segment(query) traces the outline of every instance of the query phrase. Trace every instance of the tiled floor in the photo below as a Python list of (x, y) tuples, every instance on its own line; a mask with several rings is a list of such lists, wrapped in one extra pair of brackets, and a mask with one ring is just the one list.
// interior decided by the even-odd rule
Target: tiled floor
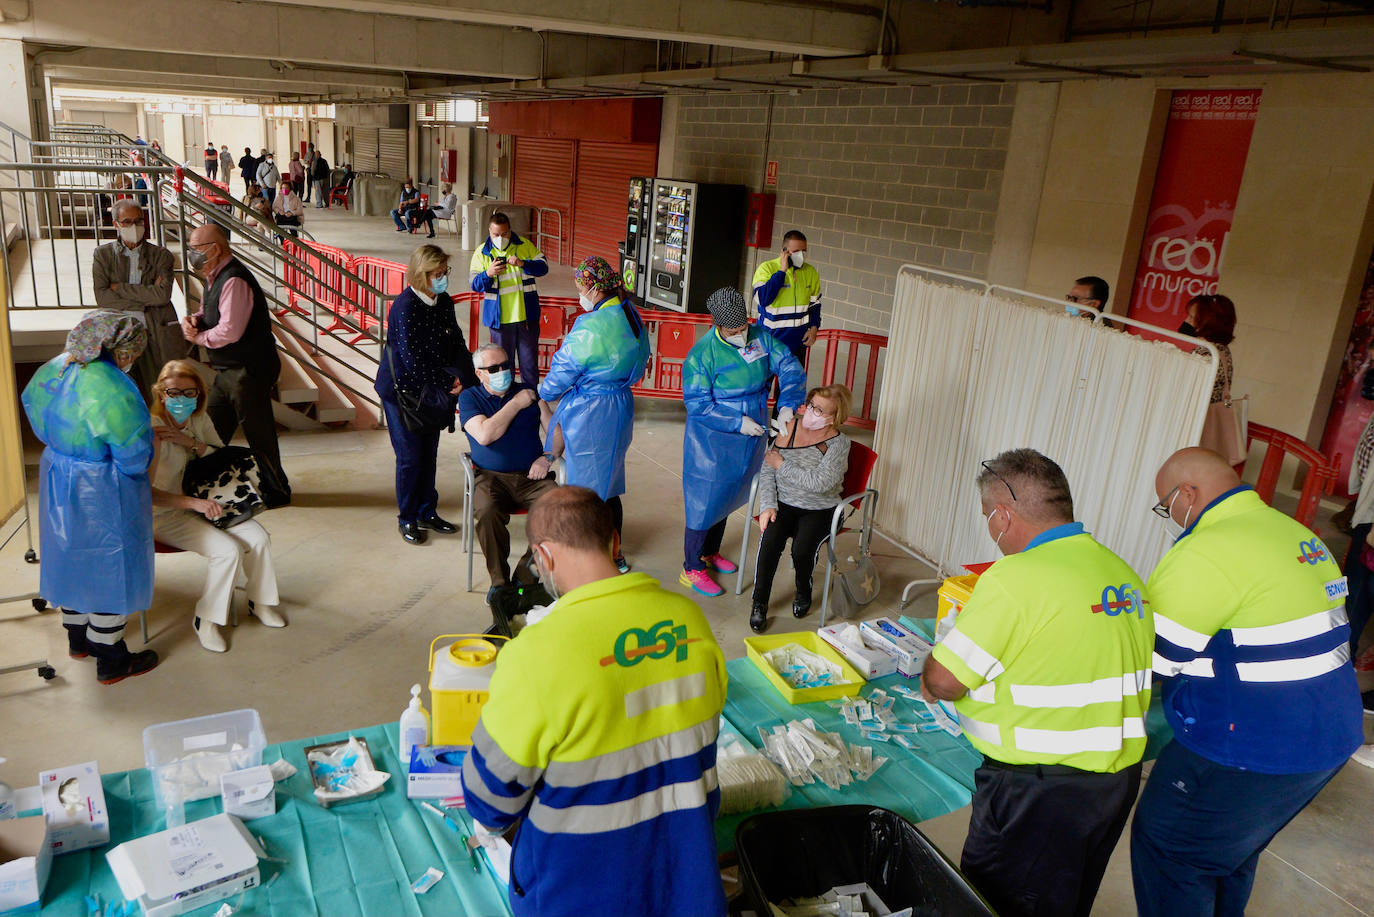
[[(60, 671), (57, 680), (44, 684), (32, 672), (0, 676), (0, 753), (11, 760), (0, 767), (0, 778), (18, 786), (33, 782), (39, 769), (96, 758), (106, 771), (142, 766), (141, 731), (149, 724), (249, 706), (261, 711), (270, 740), (283, 740), (396, 719), (406, 704), (410, 684), (426, 681), (426, 647), (437, 633), (480, 631), (490, 619), (481, 599), (485, 584), (480, 557), (474, 593), (463, 591), (461, 538), (433, 537), (425, 547), (406, 546), (396, 534), (392, 454), (385, 432), (372, 430), (283, 436), (283, 454), (294, 485), (295, 503), (262, 517), (271, 534), (289, 628), (273, 632), (241, 612), (226, 655), (211, 655), (200, 648), (190, 626), (192, 604), (200, 592), (205, 563), (192, 554), (158, 556), (156, 597), (149, 613), (153, 645), (165, 662), (149, 675), (105, 689), (95, 682), (92, 662), (67, 660), (63, 634), (54, 615), (34, 615), (27, 604), (0, 604), (0, 655), (6, 660), (46, 654)], [(1374, 805), (1374, 772), (1352, 763), (1274, 843), (1262, 861), (1250, 915), (1281, 917), (1374, 914)], [(628, 467), (625, 543), (631, 563), (675, 589), (681, 558), (681, 405), (641, 400)], [(385, 218), (355, 221), (345, 214), (309, 215), (320, 239), (354, 251), (404, 259), (417, 239), (386, 230)], [(731, 657), (742, 655), (749, 596), (722, 596), (702, 601), (720, 643)], [(877, 559), (884, 586), (868, 615), (894, 614), (904, 583), (928, 572), (881, 541)], [(1134, 913), (1125, 844), (1118, 847), (1094, 913), (1113, 917)], [(460, 439), (444, 437), (440, 459), (441, 513), (456, 520), (461, 506)], [(0, 593), (36, 588), (38, 569), (22, 563), (22, 534), (0, 553)], [(967, 809), (924, 825), (955, 861), (967, 827)], [(775, 629), (800, 629), (788, 613), (790, 596), (780, 589), (773, 599)], [(935, 593), (926, 588), (910, 610), (918, 616), (934, 614)], [(738, 513), (731, 521), (726, 544), (738, 545), (741, 521)], [(570, 272), (554, 267), (546, 292), (565, 292), (555, 285)], [(513, 556), (522, 551), (522, 522), (515, 520)], [(31, 491), (36, 477), (37, 450), (27, 455)], [(0, 540), (13, 529), (14, 521), (0, 529)]]

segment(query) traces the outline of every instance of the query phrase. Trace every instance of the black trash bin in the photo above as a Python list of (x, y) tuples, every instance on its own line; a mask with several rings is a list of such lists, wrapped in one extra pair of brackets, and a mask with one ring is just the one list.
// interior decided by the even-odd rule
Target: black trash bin
[(893, 911), (913, 907), (913, 917), (995, 917), (995, 913), (965, 879), (959, 871), (916, 827), (896, 813), (880, 807), (852, 805), (762, 813), (743, 821), (735, 832), (745, 904), (761, 916), (770, 913), (769, 904), (789, 898), (817, 896), (836, 886), (866, 882)]

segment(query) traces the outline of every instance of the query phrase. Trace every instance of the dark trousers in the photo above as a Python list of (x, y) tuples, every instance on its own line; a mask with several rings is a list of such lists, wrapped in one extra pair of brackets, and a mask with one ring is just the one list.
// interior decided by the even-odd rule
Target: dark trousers
[(493, 329), (491, 335), (493, 342), (504, 349), (511, 359), (517, 362), (520, 380), (530, 386), (537, 387), (539, 378), (538, 355), (538, 329), (531, 331), (525, 321), (511, 323), (502, 323), (498, 329)]
[(214, 160), (208, 160), (204, 161), (206, 174), (209, 179), (214, 179), (217, 177), (218, 167), (218, 159)]
[(685, 570), (704, 570), (708, 567), (700, 558), (711, 557), (719, 553), (728, 520), (728, 515), (706, 530), (700, 530), (685, 528), (684, 541)]
[(1346, 608), (1350, 629), (1349, 645), (1352, 659), (1356, 657), (1359, 640), (1371, 617), (1371, 611), (1374, 606), (1374, 573), (1363, 564), (1362, 556), (1365, 540), (1371, 530), (1371, 523), (1357, 525), (1352, 533), (1343, 571), (1347, 578), (1349, 591), (1346, 600)]
[(1276, 775), (1244, 771), (1217, 764), (1173, 741), (1161, 752), (1141, 797), (1131, 830), (1131, 857), (1134, 888), (1139, 917), (1242, 917), (1251, 891), (1260, 854), (1276, 834), (1313, 799), (1340, 768), (1317, 773)]
[[(525, 472), (498, 472), (476, 468), (474, 487), (473, 511), (475, 520), (475, 536), (483, 554), (492, 585), (497, 586), (509, 583), (511, 576), (508, 560), (510, 541), (508, 526), (512, 513), (517, 510), (527, 510), (539, 496), (557, 486), (552, 475), (538, 481), (530, 479)], [(517, 571), (526, 570), (532, 552), (528, 549), (517, 564)]]
[(264, 185), (262, 188), (262, 192), (269, 204), (273, 204), (278, 190), (274, 187), (269, 187)]
[(303, 202), (309, 202), (311, 199), (311, 190), (314, 182), (307, 177), (307, 178), (302, 179), (300, 189)]
[(249, 447), (254, 453), (259, 469), (262, 498), (270, 505), (289, 501), (291, 493), (289, 482), (282, 466), (272, 405), (272, 387), (276, 382), (251, 376), (246, 368), (218, 369), (207, 399), (206, 411), (221, 440), (227, 444), (241, 425)]
[(766, 605), (770, 598), (772, 583), (783, 551), (788, 539), (792, 540), (791, 558), (794, 567), (796, 592), (798, 596), (810, 600), (817, 553), (823, 540), (828, 536), (834, 509), (806, 510), (779, 503), (776, 519), (763, 531), (755, 563), (755, 580), (752, 601)]
[(969, 831), (961, 858), (960, 870), (1002, 917), (1088, 917), (1109, 860), (1126, 823), (1140, 784), (1140, 763), (1114, 774), (1088, 772), (1061, 766), (1009, 766), (988, 759), (976, 772)]
[(244, 183), (245, 193), (246, 195), (251, 189), (251, 185), (254, 180), (252, 176), (245, 172), (241, 176)]
[(383, 398), (382, 402), (389, 435), (395, 455), (395, 486), (398, 509), (398, 524), (414, 523), (437, 515), (436, 466), (441, 427), (414, 433), (406, 429), (399, 406), (394, 401)]

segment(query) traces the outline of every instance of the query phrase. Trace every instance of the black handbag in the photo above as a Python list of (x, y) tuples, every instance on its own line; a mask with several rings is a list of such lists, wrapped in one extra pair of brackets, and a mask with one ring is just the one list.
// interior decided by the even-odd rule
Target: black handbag
[(219, 528), (225, 529), (252, 518), (266, 508), (259, 492), (259, 472), (255, 456), (250, 449), (234, 446), (227, 446), (189, 461), (183, 474), (182, 489), (184, 494), (203, 499), (212, 499), (224, 506), (224, 514), (208, 522)]
[(386, 345), (387, 358), (392, 377), (396, 400), (405, 429), (410, 432), (426, 432), (445, 427), (451, 434), (456, 428), (455, 418), (456, 398), (448, 389), (429, 383), (422, 383), (418, 389), (402, 387), (395, 368), (391, 346)]

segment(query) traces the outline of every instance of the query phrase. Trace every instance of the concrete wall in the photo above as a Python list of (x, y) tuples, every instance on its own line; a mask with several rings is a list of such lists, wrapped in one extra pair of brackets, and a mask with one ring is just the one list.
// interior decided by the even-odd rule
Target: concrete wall
[(682, 98), (665, 110), (662, 146), (672, 150), (671, 175), (682, 179), (746, 184), (751, 190), (762, 190), (766, 160), (780, 162), (774, 242), (767, 251), (749, 250), (743, 285), (747, 285), (756, 263), (775, 256), (785, 230), (798, 227), (808, 236), (810, 259), (821, 271), (827, 325), (881, 333), (888, 331), (896, 271), (909, 262), (980, 276), (987, 271), (1013, 112), (1015, 87), (983, 84), (930, 87), (812, 89), (794, 94), (718, 94)]
[(251, 148), (255, 156), (266, 144), (265, 120), (261, 117), (226, 115), (207, 115), (206, 120), (206, 137), (219, 147), (227, 144), (235, 162), (235, 171), (233, 177), (238, 179), (237, 162), (242, 155), (245, 147)]
[(1371, 246), (1371, 192), (1374, 184), (1374, 76), (1362, 74), (1312, 74), (1249, 79), (1188, 81), (1187, 86), (1152, 80), (1069, 83), (1062, 86), (1026, 285), (1037, 292), (1061, 296), (1074, 276), (1090, 272), (1118, 280), (1113, 297), (1125, 311), (1139, 246), (1140, 222), (1147, 207), (1163, 132), (1162, 104), (1173, 88), (1262, 88), (1262, 97), (1221, 276), (1220, 290), (1235, 300), (1239, 319), (1234, 345), (1236, 394), (1251, 394), (1251, 418), (1316, 442), (1325, 424), (1338, 364), (1345, 345)]

